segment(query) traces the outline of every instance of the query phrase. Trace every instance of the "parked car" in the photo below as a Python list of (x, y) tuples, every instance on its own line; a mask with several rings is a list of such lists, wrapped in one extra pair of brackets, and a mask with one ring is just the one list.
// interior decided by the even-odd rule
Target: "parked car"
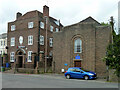
[(67, 68), (69, 69), (65, 72), (65, 76), (67, 79), (74, 78), (82, 78), (86, 80), (91, 79), (96, 79), (97, 76), (95, 72), (89, 71), (84, 69), (80, 67), (70, 67), (72, 68)]

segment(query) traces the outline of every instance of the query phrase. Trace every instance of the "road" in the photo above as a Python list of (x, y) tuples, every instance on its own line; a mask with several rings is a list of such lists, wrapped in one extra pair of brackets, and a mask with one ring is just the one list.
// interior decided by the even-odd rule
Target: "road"
[(118, 83), (112, 83), (103, 81), (95, 80), (90, 80), (74, 79), (65, 79), (65, 77), (61, 75), (45, 75), (43, 74), (39, 75), (35, 75), (19, 74), (13, 74), (3, 73), (2, 76), (2, 88), (118, 88)]

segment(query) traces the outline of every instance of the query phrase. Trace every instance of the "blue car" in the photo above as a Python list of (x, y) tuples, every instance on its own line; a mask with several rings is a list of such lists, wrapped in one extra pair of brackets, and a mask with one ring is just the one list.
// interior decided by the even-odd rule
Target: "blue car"
[(95, 72), (84, 70), (83, 68), (79, 67), (70, 67), (72, 68), (67, 68), (69, 69), (65, 72), (65, 76), (67, 79), (74, 78), (82, 78), (86, 80), (91, 79), (96, 79), (97, 76)]

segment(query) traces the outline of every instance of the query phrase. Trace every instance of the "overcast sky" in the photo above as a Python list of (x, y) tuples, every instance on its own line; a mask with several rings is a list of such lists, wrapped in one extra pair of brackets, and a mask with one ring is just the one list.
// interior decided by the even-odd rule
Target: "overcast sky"
[(51, 16), (59, 20), (60, 18), (61, 23), (65, 26), (73, 24), (78, 22), (90, 16), (91, 16), (99, 22), (109, 22), (110, 17), (113, 16), (115, 20), (115, 26), (117, 31), (118, 15), (118, 1), (120, 0), (0, 0), (0, 34), (2, 33), (6, 33), (7, 31), (7, 23), (15, 20), (16, 18), (16, 13), (18, 12), (22, 12), (20, 13), (24, 14), (29, 11), (36, 10), (43, 12), (43, 6), (48, 4), (50, 12), (50, 16)]

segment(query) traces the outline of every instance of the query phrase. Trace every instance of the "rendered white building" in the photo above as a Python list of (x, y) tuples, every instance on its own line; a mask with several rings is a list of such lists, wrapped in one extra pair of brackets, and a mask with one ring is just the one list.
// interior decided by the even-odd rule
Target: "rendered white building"
[(5, 34), (1, 34), (0, 37), (0, 53), (1, 55), (6, 54), (7, 54), (7, 48), (6, 50), (7, 42), (7, 33), (3, 33)]

